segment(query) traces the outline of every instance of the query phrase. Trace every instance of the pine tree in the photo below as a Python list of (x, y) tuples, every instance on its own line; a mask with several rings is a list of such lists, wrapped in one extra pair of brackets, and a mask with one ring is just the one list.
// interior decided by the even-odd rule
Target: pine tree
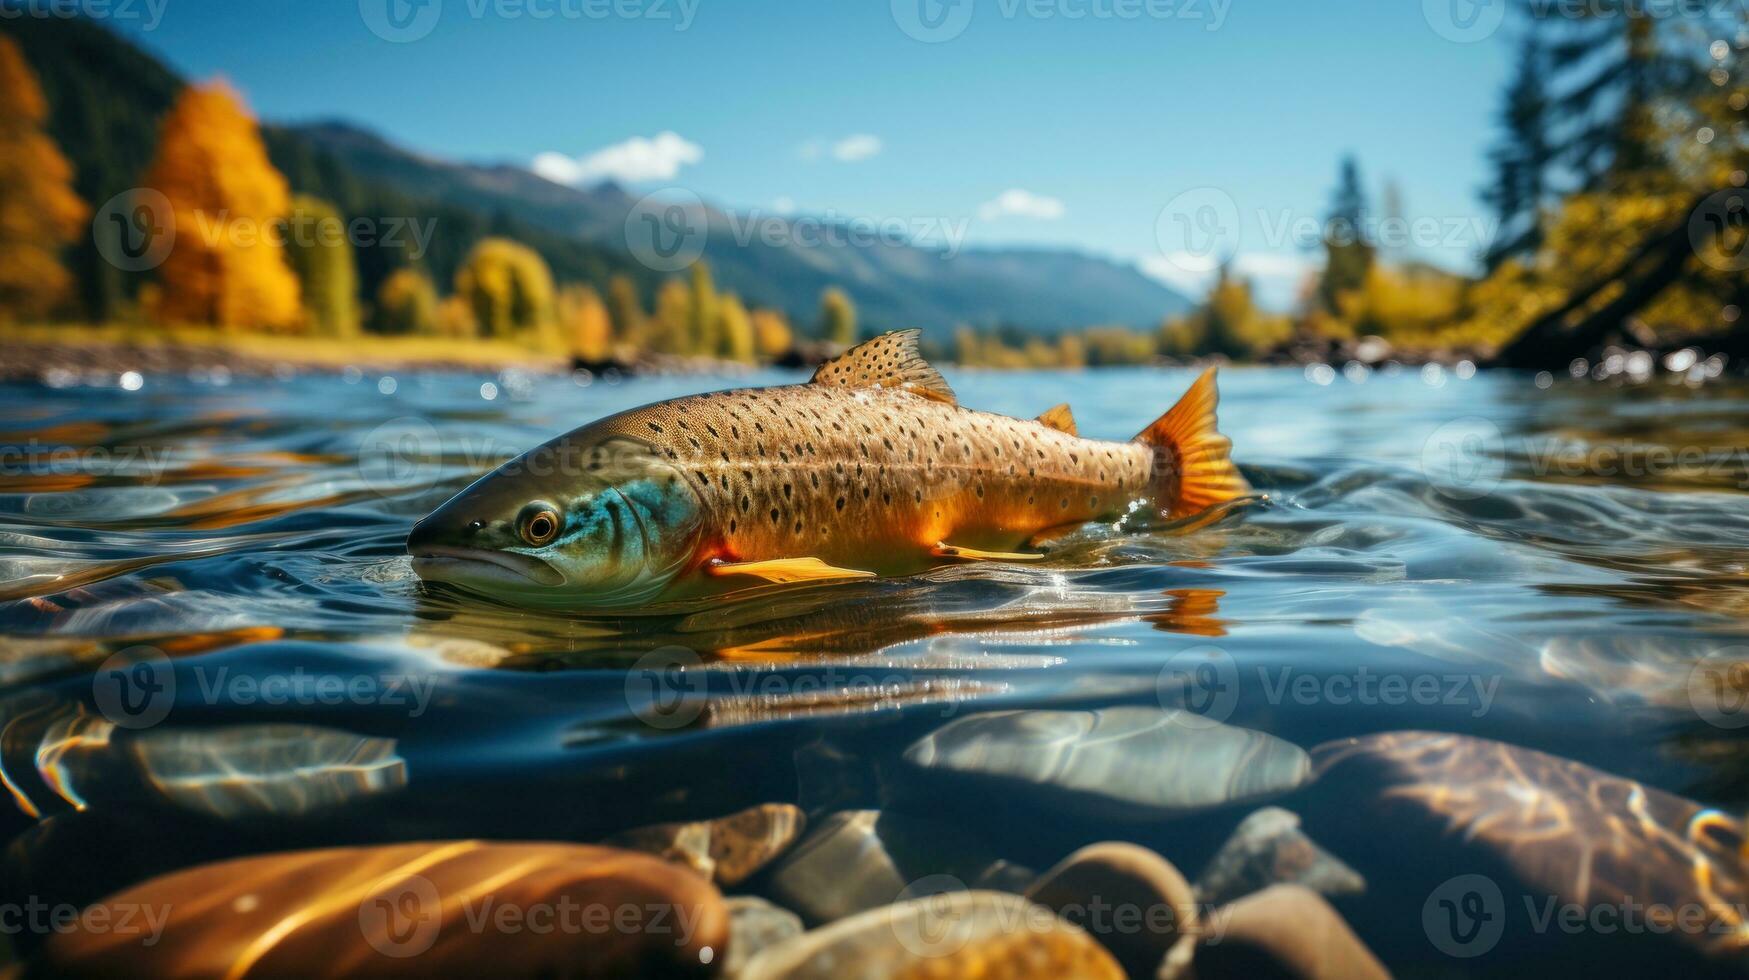
[(286, 221), (286, 239), (287, 256), (299, 280), (306, 321), (312, 332), (325, 336), (343, 338), (355, 336), (358, 328), (357, 275), (352, 246), (348, 240), (344, 218), (331, 204), (315, 198), (299, 196), (293, 198), (291, 212)]
[(1552, 10), (1537, 26), (1549, 40), (1545, 46), (1558, 95), (1553, 104), (1559, 119), (1575, 121), (1555, 144), (1558, 160), (1578, 173), (1582, 189), (1598, 189), (1606, 182), (1636, 181), (1668, 174), (1670, 162), (1658, 116), (1660, 100), (1689, 94), (1702, 82), (1692, 60), (1666, 51), (1659, 34), (1659, 19), (1646, 13), (1642, 0), (1595, 0), (1581, 7), (1577, 18), (1562, 8)]
[(408, 267), (393, 272), (384, 281), (378, 292), (372, 322), (376, 332), (390, 335), (431, 334), (438, 332), (438, 299), (435, 287), (428, 275), (417, 268)]
[(844, 347), (853, 346), (856, 341), (856, 316), (854, 307), (849, 297), (841, 290), (834, 287), (826, 289), (822, 296), (820, 315), (820, 337)]
[(1522, 44), (1516, 73), (1506, 93), (1501, 113), (1502, 140), (1489, 152), (1495, 171), (1494, 183), (1483, 191), (1483, 201), (1493, 208), (1497, 221), (1496, 237), (1484, 257), (1491, 271), (1507, 258), (1532, 253), (1540, 246), (1544, 235), (1542, 208), (1549, 194), (1548, 182), (1554, 154), (1549, 139), (1551, 124), (1547, 59), (1539, 43), (1532, 37)]
[(1341, 163), (1338, 186), (1325, 225), (1326, 264), (1319, 287), (1319, 297), (1328, 311), (1339, 309), (1339, 298), (1343, 292), (1360, 287), (1374, 259), (1374, 245), (1366, 240), (1368, 207), (1356, 159), (1349, 155)]
[(158, 272), (161, 290), (157, 314), (168, 321), (279, 329), (295, 324), (299, 315), (299, 285), (271, 228), (288, 212), (289, 198), (285, 179), (269, 163), (257, 127), (235, 92), (223, 82), (186, 88), (162, 124), (158, 153), (143, 183), (165, 195), (171, 203), (177, 239)]
[(61, 263), (61, 249), (78, 238), (89, 210), (72, 188), (72, 167), (43, 129), (49, 111), (37, 79), (25, 61), (16, 41), (0, 36), (0, 319), (42, 316), (68, 296), (73, 279)]

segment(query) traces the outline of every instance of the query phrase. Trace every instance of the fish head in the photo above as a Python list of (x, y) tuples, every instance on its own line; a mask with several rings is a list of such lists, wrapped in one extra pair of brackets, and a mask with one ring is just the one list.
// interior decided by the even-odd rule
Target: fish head
[(485, 475), (414, 526), (407, 543), (416, 573), (427, 582), (443, 582), (520, 604), (555, 607), (628, 608), (643, 605), (659, 595), (696, 555), (703, 525), (701, 502), (683, 472), (648, 444), (623, 436), (591, 438), (582, 430), (540, 446)]

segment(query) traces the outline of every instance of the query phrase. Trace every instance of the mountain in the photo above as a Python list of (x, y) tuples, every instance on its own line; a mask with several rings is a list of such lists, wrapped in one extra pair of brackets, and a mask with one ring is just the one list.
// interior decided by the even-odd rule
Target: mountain
[[(819, 245), (821, 224), (812, 218), (758, 215), (757, 234), (749, 234), (749, 216), (707, 207), (705, 254), (719, 286), (738, 293), (752, 305), (782, 309), (801, 325), (813, 322), (823, 289), (837, 285), (853, 296), (864, 331), (919, 326), (939, 341), (960, 324), (1044, 333), (1107, 323), (1151, 328), (1165, 315), (1189, 309), (1190, 301), (1130, 266), (1078, 252), (1045, 249), (961, 250), (955, 255), (894, 240)], [(639, 197), (612, 183), (582, 190), (554, 183), (520, 166), (470, 164), (417, 153), (342, 120), (262, 127), (271, 158), (297, 192), (331, 200), (347, 218), (407, 219), (436, 229), (425, 256), (387, 245), (357, 249), (362, 294), (368, 298), (391, 271), (416, 260), (446, 285), (476, 241), (490, 234), (516, 238), (542, 254), (557, 278), (603, 284), (611, 274), (628, 274), (649, 300), (663, 276), (636, 261), (627, 242), (627, 220)], [(78, 191), (94, 208), (135, 184), (152, 159), (159, 120), (185, 82), (153, 55), (98, 24), (75, 17), (26, 16), (0, 19), (0, 32), (16, 37), (42, 81), (52, 111), (50, 131), (75, 167)], [(112, 316), (141, 283), (104, 263), (88, 240), (70, 256), (90, 317)]]
[[(1007, 325), (1038, 333), (1105, 323), (1151, 328), (1165, 315), (1189, 309), (1189, 300), (1130, 266), (1074, 251), (1041, 249), (962, 250), (956, 254), (893, 242), (822, 244), (816, 221), (797, 231), (797, 219), (758, 214), (757, 234), (747, 234), (749, 217), (707, 207), (708, 232), (704, 253), (719, 284), (758, 304), (784, 309), (804, 322), (813, 316), (822, 290), (836, 284), (854, 296), (863, 324), (874, 329), (919, 326), (941, 338), (959, 324), (987, 327)], [(626, 249), (625, 221), (638, 199), (613, 183), (582, 190), (553, 183), (521, 167), (472, 165), (420, 155), (345, 123), (326, 122), (292, 128), (295, 135), (341, 162), (349, 171), (457, 206), (500, 213), (560, 235), (573, 236), (613, 249)]]

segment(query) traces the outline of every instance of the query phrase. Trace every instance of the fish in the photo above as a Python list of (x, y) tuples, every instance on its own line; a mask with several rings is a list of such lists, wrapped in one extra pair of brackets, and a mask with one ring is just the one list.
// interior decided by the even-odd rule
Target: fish
[(1015, 418), (961, 407), (946, 380), (918, 352), (918, 330), (882, 334), (821, 365), (807, 384), (711, 392), (671, 399), (609, 416), (557, 437), (485, 474), (412, 527), (406, 544), (419, 578), (524, 606), (635, 610), (760, 584), (910, 575), (953, 561), (1038, 561), (1037, 545), (1078, 526), (1143, 511), (1163, 519), (1182, 519), (1251, 494), (1218, 427), (1215, 370), (1206, 370), (1175, 405), (1128, 443), (1080, 438), (1069, 406), (1058, 405), (1035, 419)]

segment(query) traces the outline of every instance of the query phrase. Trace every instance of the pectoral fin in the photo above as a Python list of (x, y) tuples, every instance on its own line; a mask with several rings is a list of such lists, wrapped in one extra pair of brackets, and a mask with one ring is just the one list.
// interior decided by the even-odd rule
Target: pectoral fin
[(931, 553), (940, 557), (959, 558), (971, 560), (1006, 561), (1029, 561), (1041, 559), (1044, 555), (1025, 553), (993, 552), (955, 546), (942, 542), (931, 549)]
[(706, 573), (713, 576), (748, 575), (779, 583), (848, 578), (874, 578), (874, 572), (832, 566), (815, 557), (798, 558), (736, 563), (716, 562), (706, 566)]

